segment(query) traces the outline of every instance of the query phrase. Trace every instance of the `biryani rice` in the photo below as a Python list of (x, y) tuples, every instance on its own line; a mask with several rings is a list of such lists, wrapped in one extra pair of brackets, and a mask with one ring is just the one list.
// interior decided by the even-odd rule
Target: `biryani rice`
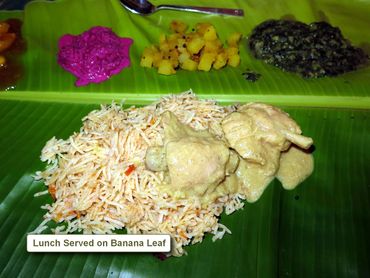
[[(164, 178), (164, 172), (151, 172), (145, 168), (144, 161), (146, 151), (149, 146), (163, 145), (164, 130), (161, 121), (161, 115), (166, 111), (172, 111), (182, 123), (187, 124), (197, 130), (206, 129), (219, 122), (235, 108), (231, 107), (224, 107), (211, 100), (200, 100), (190, 91), (178, 95), (169, 95), (154, 103), (145, 107), (124, 109), (115, 103), (90, 112), (83, 120), (83, 125), (80, 130), (65, 140), (53, 138), (48, 141), (42, 151), (41, 160), (47, 162), (48, 166), (44, 171), (37, 172), (35, 178), (44, 181), (54, 199), (53, 203), (41, 207), (47, 211), (42, 222), (33, 233), (41, 233), (47, 229), (48, 222), (53, 221), (58, 223), (53, 232), (57, 234), (80, 232), (87, 234), (111, 234), (117, 229), (126, 228), (128, 234), (170, 234), (172, 238), (172, 255), (180, 256), (185, 253), (183, 246), (200, 242), (206, 233), (212, 233), (214, 240), (222, 238), (225, 233), (232, 232), (219, 222), (219, 215), (224, 211), (228, 214), (243, 207), (244, 195), (240, 193), (221, 197), (205, 207), (195, 200), (173, 198), (157, 190)], [(129, 167), (135, 169), (127, 175)], [(43, 191), (39, 195), (47, 193)]]

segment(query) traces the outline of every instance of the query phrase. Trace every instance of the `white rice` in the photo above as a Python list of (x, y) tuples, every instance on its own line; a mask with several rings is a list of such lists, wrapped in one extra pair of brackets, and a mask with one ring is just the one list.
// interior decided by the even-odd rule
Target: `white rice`
[[(75, 133), (66, 140), (50, 139), (42, 150), (41, 159), (49, 164), (46, 170), (36, 173), (36, 179), (43, 180), (50, 191), (55, 191), (55, 202), (43, 206), (47, 211), (41, 224), (35, 229), (34, 233), (41, 233), (47, 229), (48, 222), (53, 221), (59, 223), (53, 232), (59, 234), (79, 231), (88, 234), (109, 234), (118, 229), (126, 228), (129, 234), (141, 234), (150, 233), (171, 234), (173, 241), (172, 255), (180, 256), (185, 253), (183, 246), (200, 242), (206, 233), (212, 233), (214, 240), (222, 238), (225, 233), (232, 233), (229, 229), (218, 222), (220, 214), (224, 211), (228, 214), (243, 207), (244, 196), (240, 194), (223, 196), (203, 209), (198, 202), (184, 199), (178, 200), (158, 191), (157, 187), (165, 177), (162, 172), (155, 173), (145, 169), (144, 158), (148, 146), (163, 144), (163, 127), (161, 123), (161, 114), (165, 111), (171, 111), (183, 122), (198, 130), (207, 128), (214, 123), (220, 122), (234, 108), (220, 106), (213, 100), (199, 100), (191, 91), (176, 95), (170, 95), (151, 105), (140, 108), (133, 107), (125, 109), (114, 103), (91, 112), (83, 119), (83, 125), (78, 133)], [(130, 174), (125, 174), (130, 165), (135, 165), (135, 170)], [(47, 193), (44, 191), (37, 194), (38, 196)]]

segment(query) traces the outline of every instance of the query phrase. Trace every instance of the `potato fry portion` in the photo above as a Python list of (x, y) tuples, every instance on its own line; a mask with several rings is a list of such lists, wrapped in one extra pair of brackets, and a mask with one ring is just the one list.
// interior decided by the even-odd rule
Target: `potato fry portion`
[(174, 75), (178, 69), (193, 71), (198, 70), (207, 72), (213, 69), (218, 70), (227, 66), (236, 67), (240, 65), (239, 44), (243, 34), (239, 33), (232, 33), (228, 38), (226, 47), (220, 40), (215, 27), (209, 23), (197, 23), (191, 31), (187, 32), (188, 28), (187, 24), (177, 20), (173, 20), (170, 25), (171, 34), (161, 34), (159, 38), (159, 45), (151, 45), (145, 48), (141, 56), (140, 65), (147, 68), (157, 68), (159, 74), (168, 75)]
[[(0, 24), (0, 53), (6, 50), (11, 47), (14, 42), (16, 38), (16, 34), (14, 33), (9, 32), (10, 24), (4, 21), (1, 21)], [(0, 69), (4, 69), (6, 67), (7, 61), (5, 57), (5, 56), (0, 54)]]

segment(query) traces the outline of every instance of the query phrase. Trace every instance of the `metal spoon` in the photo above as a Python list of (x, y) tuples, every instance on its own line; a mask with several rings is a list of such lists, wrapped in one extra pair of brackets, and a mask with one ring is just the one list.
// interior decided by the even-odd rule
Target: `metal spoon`
[(121, 4), (128, 10), (134, 13), (142, 15), (148, 15), (153, 13), (159, 10), (165, 10), (163, 9), (174, 10), (185, 11), (201, 13), (210, 14), (215, 14), (235, 16), (243, 16), (244, 14), (243, 10), (239, 9), (216, 8), (208, 7), (187, 6), (171, 5), (160, 5), (156, 6), (146, 0), (120, 0)]

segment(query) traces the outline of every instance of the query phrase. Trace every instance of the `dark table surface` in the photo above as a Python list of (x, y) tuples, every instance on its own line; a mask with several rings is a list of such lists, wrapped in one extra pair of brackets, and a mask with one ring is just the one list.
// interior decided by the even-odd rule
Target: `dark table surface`
[(0, 0), (0, 10), (20, 10), (24, 8), (25, 4), (33, 0)]

